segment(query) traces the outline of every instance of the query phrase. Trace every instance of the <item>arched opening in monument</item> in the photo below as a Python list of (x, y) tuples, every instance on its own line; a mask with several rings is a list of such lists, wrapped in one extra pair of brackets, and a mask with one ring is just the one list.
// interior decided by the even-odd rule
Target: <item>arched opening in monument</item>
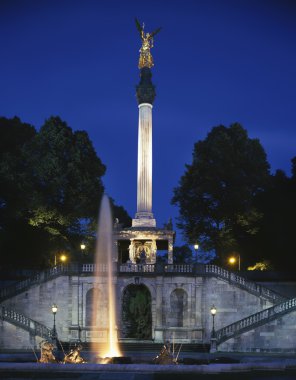
[(188, 309), (188, 296), (186, 292), (182, 289), (176, 289), (171, 293), (170, 298), (170, 311), (171, 309), (169, 320), (169, 325), (173, 327), (183, 327), (186, 325)]
[(151, 295), (149, 290), (146, 286), (142, 284), (138, 285), (131, 284), (126, 287), (123, 293), (122, 302), (122, 338), (139, 339), (144, 340), (148, 340), (152, 339), (152, 324), (151, 301)]
[[(85, 325), (88, 326), (92, 326), (93, 324), (93, 314), (94, 310), (98, 310), (102, 296), (100, 290), (96, 288), (92, 288), (86, 293), (85, 308)], [(95, 321), (97, 322), (95, 325), (97, 326), (99, 321)]]

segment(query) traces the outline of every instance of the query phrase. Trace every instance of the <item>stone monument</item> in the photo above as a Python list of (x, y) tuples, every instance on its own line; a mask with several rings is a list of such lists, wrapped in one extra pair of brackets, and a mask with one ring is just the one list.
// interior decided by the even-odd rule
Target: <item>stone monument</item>
[(138, 131), (138, 156), (137, 179), (137, 211), (133, 220), (131, 228), (120, 230), (115, 230), (115, 238), (117, 242), (120, 262), (124, 263), (128, 261), (134, 264), (144, 264), (143, 258), (145, 255), (145, 264), (156, 264), (157, 249), (167, 250), (168, 254), (168, 263), (173, 263), (173, 243), (175, 234), (171, 228), (156, 228), (156, 222), (152, 210), (152, 113), (153, 103), (156, 95), (155, 88), (152, 82), (152, 76), (151, 69), (154, 65), (153, 58), (150, 50), (153, 46), (153, 37), (159, 32), (161, 28), (156, 29), (153, 33), (144, 33), (144, 23), (142, 27), (136, 18), (136, 26), (140, 33), (142, 45), (139, 51), (140, 54), (138, 66), (140, 70), (140, 81), (136, 88), (136, 95), (138, 103), (139, 112)]

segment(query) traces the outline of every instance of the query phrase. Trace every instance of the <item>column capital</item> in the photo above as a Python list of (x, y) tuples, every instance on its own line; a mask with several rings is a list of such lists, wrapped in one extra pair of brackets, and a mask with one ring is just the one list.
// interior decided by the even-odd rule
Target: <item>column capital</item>
[(136, 86), (136, 93), (137, 99), (139, 104), (146, 103), (153, 104), (156, 94), (155, 87), (152, 82), (151, 77), (152, 79), (152, 74), (150, 69), (147, 67), (143, 67), (140, 72), (140, 81), (139, 85)]

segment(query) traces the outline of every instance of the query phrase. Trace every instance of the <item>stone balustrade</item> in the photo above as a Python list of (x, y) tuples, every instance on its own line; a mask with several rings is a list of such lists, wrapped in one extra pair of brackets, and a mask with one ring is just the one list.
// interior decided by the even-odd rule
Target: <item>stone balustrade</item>
[(8, 309), (6, 307), (2, 306), (0, 309), (1, 317), (1, 319), (5, 321), (6, 320), (18, 326), (19, 326), (28, 331), (33, 335), (35, 336), (39, 336), (42, 338), (50, 339), (52, 335), (52, 330), (48, 328), (40, 323), (29, 318), (18, 312), (14, 310)]
[[(248, 280), (244, 277), (220, 267), (213, 265), (183, 264), (168, 264), (164, 263), (148, 264), (143, 264), (123, 263), (125, 264), (114, 263), (114, 273), (120, 275), (132, 275), (135, 273), (145, 275), (160, 274), (168, 274), (194, 276), (213, 276), (223, 279), (256, 295), (261, 296), (274, 303), (280, 303), (286, 300), (286, 298), (267, 288), (254, 282)], [(32, 286), (49, 280), (62, 275), (77, 275), (84, 274), (93, 275), (96, 273), (107, 273), (107, 264), (100, 264), (98, 269), (95, 264), (81, 264), (73, 264), (63, 265), (61, 264), (39, 273), (25, 280), (16, 283), (7, 287), (0, 289), (0, 303), (12, 296), (22, 292)]]
[(229, 281), (247, 290), (252, 293), (263, 297), (268, 299), (274, 303), (278, 303), (282, 302), (286, 300), (286, 298), (271, 290), (265, 287), (254, 282), (248, 280), (242, 276), (238, 275), (235, 273), (222, 268), (215, 265), (205, 265), (205, 272), (208, 274), (213, 274), (221, 278)]

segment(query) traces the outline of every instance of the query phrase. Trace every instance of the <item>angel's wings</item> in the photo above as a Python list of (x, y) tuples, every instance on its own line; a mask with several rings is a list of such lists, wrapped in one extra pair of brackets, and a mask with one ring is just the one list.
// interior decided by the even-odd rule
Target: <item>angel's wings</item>
[(158, 32), (159, 34), (159, 31), (163, 28), (160, 27), (158, 28), (154, 31), (151, 33), (150, 34), (150, 38), (153, 38)]
[[(144, 27), (142, 27), (140, 23), (137, 19), (136, 17), (135, 20), (136, 26), (141, 36), (142, 34), (143, 30), (144, 32)], [(149, 34), (149, 39), (154, 37), (161, 29), (161, 27), (157, 28), (156, 30)]]
[(136, 26), (138, 30), (140, 33), (141, 34), (143, 30), (142, 26), (141, 26), (139, 21), (138, 21), (136, 17), (135, 20)]

